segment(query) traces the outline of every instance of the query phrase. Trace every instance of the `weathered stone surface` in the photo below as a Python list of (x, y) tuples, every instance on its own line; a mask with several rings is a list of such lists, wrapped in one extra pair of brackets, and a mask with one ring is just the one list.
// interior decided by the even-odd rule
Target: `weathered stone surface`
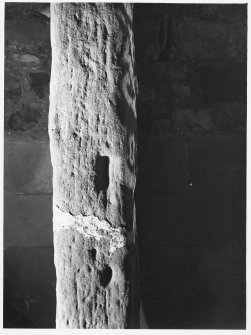
[(180, 131), (184, 131), (191, 130), (195, 132), (211, 132), (216, 130), (216, 128), (212, 120), (212, 109), (210, 108), (205, 108), (207, 107), (201, 108), (197, 107), (197, 108), (184, 109), (180, 109), (176, 111), (173, 115), (173, 126), (175, 130)]
[[(195, 109), (200, 108), (204, 110), (209, 108), (221, 112), (221, 106), (207, 106), (211, 104), (221, 104), (227, 102), (245, 102), (246, 95), (246, 5), (242, 5), (170, 4), (147, 4), (143, 6), (135, 3), (135, 18), (134, 23), (136, 47), (137, 73), (139, 84), (139, 93), (137, 105), (138, 122), (139, 130), (154, 133), (171, 133), (176, 130), (176, 117), (180, 110), (187, 110), (186, 116), (190, 123), (193, 118), (192, 126), (185, 127), (187, 132), (222, 131), (222, 126), (215, 125), (213, 120), (205, 120), (206, 116), (198, 113), (198, 117), (194, 114)], [(232, 125), (232, 130), (240, 131)], [(161, 123), (165, 119), (165, 125)], [(169, 120), (171, 126), (167, 126)]]
[(134, 196), (136, 165), (136, 116), (135, 107), (136, 85), (134, 74), (134, 49), (132, 27), (132, 4), (77, 4), (63, 3), (51, 5), (52, 68), (51, 81), (49, 127), (53, 171), (54, 233), (55, 261), (57, 276), (57, 328), (126, 328), (137, 327), (138, 312), (135, 279), (135, 239)]
[(4, 235), (4, 247), (38, 247), (53, 246), (53, 239), (51, 226), (52, 216), (52, 195), (35, 195), (5, 195), (4, 200), (4, 220), (5, 224)]
[[(175, 246), (182, 245), (184, 241), (197, 244), (199, 240), (202, 245), (209, 246), (208, 237), (211, 241), (216, 246), (219, 241), (219, 236), (225, 236), (225, 239), (221, 246), (227, 246), (230, 240), (229, 235), (235, 234), (235, 224), (243, 224), (244, 221), (238, 213), (239, 217), (235, 215), (236, 209), (233, 208), (233, 195), (228, 192), (202, 193), (190, 192), (184, 193), (180, 192), (174, 193), (166, 193), (164, 197), (157, 195), (146, 195), (142, 186), (137, 197), (137, 219), (141, 224), (138, 228), (138, 233), (140, 234), (142, 245), (146, 246), (158, 246), (168, 244), (173, 241), (173, 236), (179, 243)], [(156, 232), (151, 229), (152, 222), (156, 222)], [(225, 231), (227, 225), (231, 226), (231, 230)], [(165, 234), (159, 234), (159, 230), (165, 232)], [(221, 224), (214, 224), (214, 222), (221, 222)], [(234, 224), (233, 219), (236, 220)]]
[(14, 53), (13, 58), (16, 61), (18, 61), (26, 63), (35, 63), (39, 64), (40, 63), (40, 59), (36, 56), (28, 54), (21, 55), (15, 54)]
[(12, 140), (11, 137), (7, 136), (5, 138), (4, 167), (4, 190), (6, 194), (52, 194), (52, 172), (50, 154), (49, 145), (48, 141), (26, 140), (18, 138)]
[(31, 87), (40, 98), (43, 98), (46, 94), (48, 92), (49, 86), (50, 77), (48, 73), (38, 72), (40, 73), (30, 73), (31, 85)]
[(234, 102), (236, 103), (227, 103), (206, 105), (206, 104), (199, 106), (191, 108), (185, 109), (178, 109), (173, 113), (172, 122), (172, 127), (174, 131), (180, 132), (184, 132), (203, 133), (208, 132), (212, 133), (231, 132), (236, 132), (238, 133), (245, 132), (246, 128), (246, 104), (242, 103)]
[(224, 60), (215, 62), (211, 64), (205, 64), (198, 67), (198, 72), (200, 76), (201, 80), (201, 86), (203, 97), (204, 102), (208, 103), (231, 102), (245, 102), (247, 95), (247, 65), (246, 61), (228, 61)]
[(138, 153), (138, 161), (139, 163), (137, 179), (137, 193), (144, 188), (144, 194), (148, 196), (151, 194), (158, 194), (165, 195), (170, 192), (185, 192), (189, 187), (189, 179), (187, 167), (188, 151), (189, 146), (185, 137), (178, 136), (162, 135), (157, 136), (147, 133), (139, 132), (139, 146), (141, 149)]
[(22, 110), (21, 111), (11, 115), (8, 122), (8, 128), (11, 130), (26, 130), (30, 128), (33, 128), (38, 122), (40, 116), (40, 112), (36, 109), (32, 109), (29, 105), (25, 106), (22, 106)]
[[(48, 41), (49, 43), (49, 34), (50, 28), (49, 26), (37, 21), (32, 21), (32, 25), (30, 21), (20, 20), (22, 19), (17, 19), (15, 20), (6, 20), (5, 23), (5, 39), (8, 41), (16, 41), (16, 43), (31, 43), (32, 40)], [(31, 26), (32, 26), (33, 29), (31, 29)]]
[(19, 79), (14, 77), (15, 76), (8, 75), (6, 76), (5, 77), (5, 83), (4, 87), (5, 99), (10, 99), (15, 101), (16, 99), (20, 98), (21, 92), (21, 88)]
[[(244, 327), (245, 323), (245, 264), (245, 201), (244, 162), (245, 140), (243, 136), (227, 135), (213, 135), (187, 136), (184, 143), (188, 143), (186, 155), (181, 156), (178, 151), (181, 145), (166, 136), (154, 136), (139, 133), (139, 146), (141, 150), (138, 157), (139, 166), (136, 191), (137, 217), (140, 257), (141, 297), (149, 328), (203, 328), (205, 324), (210, 328), (215, 324), (221, 328)], [(187, 188), (173, 188), (172, 181), (178, 186), (186, 176)], [(171, 162), (165, 166), (164, 162)], [(171, 156), (171, 148), (174, 152)]]
[(238, 134), (212, 135), (196, 136), (192, 137), (189, 144), (188, 161), (189, 184), (192, 184), (190, 188), (190, 192), (242, 192), (245, 188), (245, 181), (246, 173), (245, 168), (246, 138), (242, 134)]
[(240, 103), (236, 102), (234, 103), (224, 103), (220, 105), (216, 105), (212, 107), (212, 119), (214, 123), (218, 130), (226, 132), (233, 132), (233, 131), (246, 133), (246, 123), (247, 111), (247, 107), (245, 103)]
[(190, 58), (205, 59), (236, 59), (246, 57), (246, 42), (245, 38), (246, 34), (246, 22), (227, 24), (219, 21), (213, 22), (207, 22), (191, 17), (184, 17), (182, 21), (176, 22), (174, 20), (173, 29), (174, 39), (176, 47), (180, 49), (181, 53)]
[(39, 247), (9, 247), (4, 250), (4, 266), (5, 276), (4, 280), (5, 292), (5, 299), (11, 298), (10, 299), (19, 297), (28, 298), (28, 297), (38, 299), (53, 299), (55, 296), (55, 288), (56, 282), (55, 269), (53, 265), (53, 247), (46, 247), (43, 246)]
[[(44, 20), (50, 21), (47, 18), (39, 13), (41, 3), (30, 3), (16, 4), (6, 3), (5, 8), (5, 102), (4, 110), (5, 116), (5, 127), (11, 135), (26, 137), (48, 138), (48, 124), (49, 90), (50, 67), (51, 59), (50, 32), (49, 27)], [(36, 111), (40, 114), (39, 123), (37, 116), (36, 120), (27, 120), (26, 108)]]
[(28, 296), (23, 298), (18, 297), (10, 299), (4, 302), (4, 321), (3, 328), (49, 328), (55, 329), (55, 319), (56, 301), (55, 296), (49, 299), (39, 298), (35, 298)]
[(241, 134), (194, 134), (193, 136), (181, 135), (176, 134), (177, 137), (164, 135), (154, 136), (150, 134), (139, 133), (139, 144), (141, 148), (138, 159), (139, 165), (139, 170), (137, 178), (137, 192), (142, 192), (141, 196), (145, 195), (149, 196), (153, 194), (165, 195), (170, 192), (191, 192), (206, 192), (210, 193), (225, 192), (240, 192), (245, 185), (245, 137)]

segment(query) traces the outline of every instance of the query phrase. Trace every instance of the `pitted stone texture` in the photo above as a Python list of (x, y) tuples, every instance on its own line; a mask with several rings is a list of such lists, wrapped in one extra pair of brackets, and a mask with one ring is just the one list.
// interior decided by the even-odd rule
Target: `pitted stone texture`
[(134, 72), (134, 49), (132, 27), (132, 4), (112, 4), (63, 3), (51, 5), (52, 71), (51, 75), (49, 127), (51, 154), (53, 169), (53, 205), (64, 219), (59, 219), (55, 225), (56, 216), (54, 211), (54, 232), (55, 262), (57, 274), (57, 327), (84, 328), (125, 328), (136, 327), (137, 312), (133, 306), (136, 300), (134, 282), (135, 264), (135, 234), (134, 191), (136, 179), (136, 82)]
[(124, 328), (127, 323), (127, 311), (129, 292), (129, 284), (124, 268), (127, 253), (126, 248), (117, 249), (111, 256), (106, 244), (103, 240), (98, 241), (93, 237), (88, 238), (73, 228), (70, 231), (64, 230), (54, 233), (55, 253), (55, 263), (57, 267), (57, 328)]

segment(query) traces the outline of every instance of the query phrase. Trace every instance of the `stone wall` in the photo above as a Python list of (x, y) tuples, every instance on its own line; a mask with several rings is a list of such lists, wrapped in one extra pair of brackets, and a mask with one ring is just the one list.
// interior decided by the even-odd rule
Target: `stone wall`
[(139, 85), (139, 93), (137, 109), (139, 130), (138, 169), (136, 192), (137, 221), (140, 246), (140, 283), (142, 302), (149, 328), (245, 328), (245, 166), (246, 144), (246, 5), (214, 5), (140, 4), (135, 6), (134, 20), (137, 70)]
[(211, 133), (234, 132), (240, 133), (245, 131), (246, 111), (246, 17), (245, 6), (237, 5), (187, 5), (147, 4), (142, 11), (140, 5), (136, 5), (135, 12), (135, 28), (137, 51), (137, 65), (140, 94), (138, 100), (139, 130), (154, 133)]
[(30, 136), (39, 138), (43, 137), (47, 137), (47, 121), (48, 117), (50, 69), (51, 57), (50, 34), (50, 22), (48, 18), (40, 13), (43, 7), (41, 4), (30, 3), (26, 4), (10, 3), (6, 4), (5, 27), (5, 127), (9, 134), (14, 132), (18, 135)]
[(52, 172), (49, 149), (48, 128), (49, 85), (51, 56), (50, 37), (50, 20), (39, 12), (43, 10), (43, 5), (36, 3), (7, 3), (5, 10), (5, 137), (4, 170), (4, 326), (14, 328), (55, 328), (55, 289), (56, 281), (53, 257), (52, 218)]
[[(134, 25), (139, 96), (137, 102), (138, 126), (138, 174), (136, 190), (137, 221), (139, 241), (141, 301), (149, 328), (245, 328), (245, 256), (246, 90), (246, 5), (135, 4)], [(5, 227), (4, 235), (5, 255), (5, 327), (55, 327), (55, 273), (53, 259), (51, 196), (51, 170), (47, 126), (50, 61), (49, 19), (43, 5), (38, 3), (21, 4), (10, 3), (6, 5), (5, 64)]]

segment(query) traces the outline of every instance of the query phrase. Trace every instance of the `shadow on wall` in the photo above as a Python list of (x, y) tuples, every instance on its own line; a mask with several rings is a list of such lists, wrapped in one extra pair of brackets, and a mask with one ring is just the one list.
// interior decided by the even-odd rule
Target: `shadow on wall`
[(244, 162), (245, 150), (245, 139), (240, 136), (207, 136), (197, 137), (191, 140), (161, 136), (157, 137), (146, 134), (139, 134), (139, 164), (136, 199), (137, 221), (139, 241), (140, 271), (140, 285), (142, 305), (149, 328), (192, 328), (225, 329), (245, 328), (245, 166)]
[(137, 101), (137, 108), (139, 132), (138, 155), (138, 170), (136, 192), (136, 217), (139, 239), (140, 273), (140, 286), (142, 303), (149, 328), (168, 328), (245, 329), (245, 221), (246, 195), (245, 190), (246, 156), (246, 37), (246, 5), (149, 4), (142, 6), (136, 3), (134, 19), (137, 73), (139, 84), (139, 95)]

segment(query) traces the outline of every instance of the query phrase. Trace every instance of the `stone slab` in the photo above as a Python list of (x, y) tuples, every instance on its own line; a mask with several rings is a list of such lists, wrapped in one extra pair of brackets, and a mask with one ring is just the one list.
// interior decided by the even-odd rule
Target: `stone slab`
[[(226, 328), (245, 328), (245, 274), (243, 260), (243, 252), (236, 246), (225, 248), (221, 251), (215, 251), (211, 249), (199, 248), (192, 246), (187, 247), (183, 254), (179, 253), (174, 244), (171, 248), (158, 247), (156, 246), (151, 250), (148, 245), (140, 254), (147, 258), (140, 272), (141, 292), (142, 302), (147, 322), (151, 328), (204, 328), (205, 324), (209, 329)], [(169, 316), (164, 319), (164, 314)], [(161, 288), (156, 291), (156, 287)], [(149, 249), (149, 253), (145, 252)]]
[(245, 245), (245, 202), (241, 194), (221, 193), (188, 193), (184, 194), (178, 193), (176, 194), (169, 194), (163, 197), (159, 196), (144, 198), (138, 195), (136, 199), (136, 217), (139, 243), (154, 246), (175, 244), (177, 247), (192, 243), (206, 247), (210, 246), (217, 249), (221, 249), (229, 244), (236, 244)]
[(187, 189), (188, 182), (187, 165), (187, 153), (188, 149), (187, 145), (182, 137), (179, 138), (174, 136), (155, 136), (148, 133), (140, 132), (138, 138), (138, 170), (137, 177), (136, 192), (148, 194), (152, 193), (156, 194), (172, 192), (181, 192)]
[(232, 135), (212, 135), (201, 137), (195, 137), (191, 139), (189, 146), (189, 159), (188, 163), (190, 192), (245, 192), (246, 182), (246, 137), (243, 135)]
[(5, 139), (4, 166), (4, 188), (6, 194), (15, 194), (19, 193), (23, 194), (52, 194), (52, 169), (50, 157), (49, 141), (28, 141), (20, 140), (12, 141), (12, 140)]
[(216, 328), (245, 328), (245, 196), (241, 193), (204, 193), (186, 192), (188, 193), (173, 193), (157, 196), (142, 193), (137, 195), (136, 202), (136, 218), (138, 230), (139, 248), (141, 298), (146, 320), (149, 328), (205, 328), (211, 329)]
[(8, 41), (14, 41), (20, 43), (31, 43), (31, 41), (44, 41), (49, 43), (50, 39), (50, 26), (46, 24), (36, 21), (31, 21), (31, 22), (19, 19), (14, 19), (16, 20), (6, 20), (5, 23), (5, 40)]
[(234, 22), (233, 24), (218, 21), (212, 22), (214, 21), (206, 22), (192, 17), (184, 16), (183, 20), (177, 21), (175, 20), (172, 26), (174, 39), (176, 46), (183, 55), (187, 57), (199, 59), (237, 59), (241, 57), (245, 57), (246, 49), (246, 24), (245, 19), (238, 23)]
[(52, 195), (6, 195), (4, 201), (4, 247), (22, 247), (37, 246), (53, 246), (53, 237), (52, 214)]
[(38, 299), (54, 299), (55, 295), (56, 278), (54, 264), (54, 251), (52, 247), (12, 247), (10, 248), (6, 248), (4, 252), (4, 297), (6, 301), (15, 298), (22, 298), (26, 297), (27, 299), (31, 298)]
[(4, 328), (47, 328), (51, 329), (55, 328), (56, 308), (56, 298), (52, 299), (40, 299), (28, 298), (12, 299), (5, 303), (4, 308)]
[(246, 150), (246, 137), (242, 135), (231, 134), (227, 135), (222, 134), (202, 135), (191, 134), (187, 135), (183, 134), (178, 136), (172, 135), (153, 136), (153, 135), (141, 132), (139, 135), (138, 156), (138, 171), (137, 178), (136, 193), (145, 194), (165, 194), (169, 192), (211, 192), (215, 193), (224, 192), (245, 192), (246, 174), (245, 160)]

